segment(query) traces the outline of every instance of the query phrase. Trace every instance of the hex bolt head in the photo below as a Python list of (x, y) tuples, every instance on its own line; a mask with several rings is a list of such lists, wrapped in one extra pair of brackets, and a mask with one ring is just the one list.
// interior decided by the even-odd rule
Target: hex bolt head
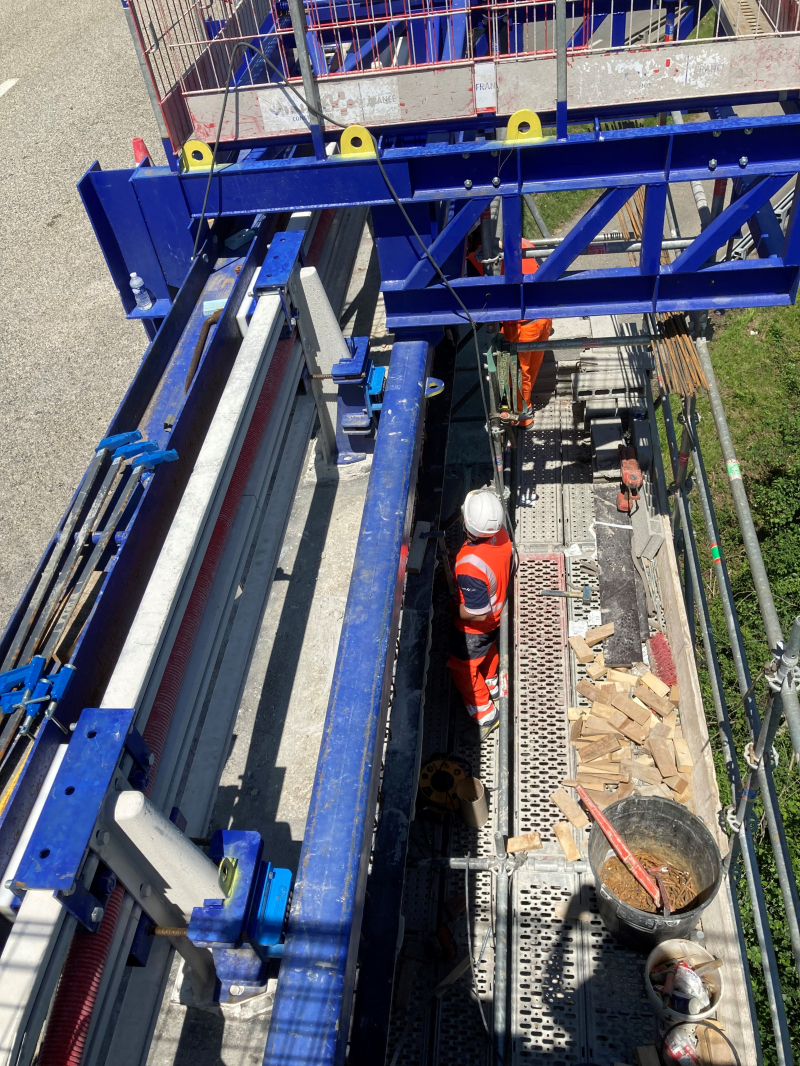
[(754, 129), (750, 128), (745, 128), (744, 132), (746, 136), (747, 135), (751, 135)]
[(465, 179), (464, 182), (464, 188), (468, 190), (472, 188), (473, 187), (473, 183), (471, 179)]
[(741, 156), (738, 161), (741, 168), (742, 167), (746, 167), (748, 163), (748, 157), (746, 156)]
[(500, 180), (499, 176), (495, 176), (492, 180), (492, 185), (496, 188), (500, 186)]
[(462, 158), (465, 159), (469, 159), (469, 153), (462, 153)]
[(713, 158), (708, 160), (708, 169), (712, 171), (716, 169), (717, 165), (717, 160)]
[(90, 917), (93, 922), (99, 922), (102, 920), (104, 913), (104, 908), (99, 906), (92, 908)]
[(151, 886), (147, 883), (142, 883), (140, 886), (140, 898), (147, 898), (151, 895), (152, 891)]
[(152, 766), (154, 764), (155, 760), (155, 756), (152, 752), (147, 756), (147, 760), (148, 766)]
[(12, 888), (13, 883), (13, 879), (9, 878), (4, 883), (4, 888), (7, 890), (11, 890)]
[(231, 985), (229, 989), (231, 996), (237, 997), (242, 995), (244, 990), (241, 985)]
[(108, 831), (98, 830), (96, 834), (96, 840), (98, 844), (102, 846), (108, 844), (110, 839), (110, 835)]

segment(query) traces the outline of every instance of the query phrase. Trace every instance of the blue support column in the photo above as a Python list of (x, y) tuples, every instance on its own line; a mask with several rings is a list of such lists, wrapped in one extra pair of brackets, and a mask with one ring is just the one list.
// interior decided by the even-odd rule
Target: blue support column
[(519, 283), (523, 281), (521, 248), (522, 234), (521, 196), (507, 196), (502, 199), (503, 209), (503, 250), (504, 258), (503, 262), (505, 275), (507, 283)]
[(421, 438), (429, 346), (427, 338), (396, 342), (393, 352), (334, 675), (264, 1061), (265, 1066), (342, 1066), (345, 1056), (382, 747), (403, 588), (411, 512)]
[(665, 184), (648, 186), (645, 193), (645, 201), (642, 234), (642, 247), (640, 255), (640, 273), (645, 274), (658, 274), (660, 270), (664, 221), (668, 186)]
[(783, 262), (788, 266), (795, 266), (800, 265), (800, 178), (796, 179), (794, 196), (791, 210), (786, 228), (786, 233), (782, 253)]

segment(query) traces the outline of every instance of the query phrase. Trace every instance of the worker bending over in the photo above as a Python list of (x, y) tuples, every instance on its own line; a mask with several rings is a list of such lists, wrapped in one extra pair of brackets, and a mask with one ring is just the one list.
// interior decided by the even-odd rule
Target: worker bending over
[(496, 701), (499, 697), (497, 633), (508, 587), (512, 550), (510, 538), (503, 528), (503, 506), (492, 490), (474, 490), (467, 495), (462, 510), (466, 541), (456, 558), (455, 571), (457, 606), (447, 665), (469, 713), (479, 726), (481, 741), (498, 725)]

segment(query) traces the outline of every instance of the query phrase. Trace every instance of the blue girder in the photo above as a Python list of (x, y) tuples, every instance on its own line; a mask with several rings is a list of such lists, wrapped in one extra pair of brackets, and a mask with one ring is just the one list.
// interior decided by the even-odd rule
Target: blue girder
[[(782, 248), (777, 251), (768, 198), (800, 170), (800, 116), (792, 114), (755, 120), (731, 118), (701, 123), (574, 134), (566, 140), (511, 145), (496, 141), (465, 140), (387, 147), (393, 138), (381, 139), (382, 162), (392, 186), (464, 304), (477, 320), (732, 307), (789, 303), (794, 300), (798, 282), (797, 228), (793, 213)], [(463, 312), (420, 249), (373, 159), (291, 157), (263, 158), (228, 165), (212, 176), (206, 216), (253, 216), (258, 213), (371, 204), (390, 329), (463, 322)], [(128, 313), (136, 315), (126, 282), (129, 272), (137, 269), (157, 298), (154, 320), (168, 308), (169, 287), (190, 262), (194, 228), (202, 213), (208, 174), (176, 175), (167, 169), (141, 166), (132, 172), (89, 170), (80, 188)], [(660, 264), (666, 184), (713, 178), (748, 178), (748, 194), (730, 205), (671, 265)], [(533, 276), (523, 276), (519, 251), (522, 221), (520, 194), (597, 188), (607, 190)], [(567, 272), (569, 265), (639, 186), (646, 189), (644, 248), (639, 267)], [(463, 277), (463, 239), (491, 199), (504, 197), (505, 274), (487, 278)], [(760, 242), (761, 260), (708, 264), (716, 248), (756, 212), (767, 239)]]

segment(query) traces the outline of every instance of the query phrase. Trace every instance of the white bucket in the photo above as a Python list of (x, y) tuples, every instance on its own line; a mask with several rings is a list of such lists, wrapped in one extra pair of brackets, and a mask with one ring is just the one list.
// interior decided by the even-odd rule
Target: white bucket
[(688, 940), (670, 939), (656, 945), (648, 957), (645, 968), (645, 988), (647, 997), (655, 1013), (661, 1018), (680, 1022), (691, 1023), (708, 1018), (715, 1013), (722, 999), (724, 988), (722, 969), (716, 969), (703, 977), (711, 996), (709, 1006), (696, 1015), (685, 1015), (665, 1006), (660, 996), (655, 990), (650, 980), (650, 973), (656, 967), (671, 960), (687, 962), (693, 966), (712, 961), (715, 957), (702, 947)]

